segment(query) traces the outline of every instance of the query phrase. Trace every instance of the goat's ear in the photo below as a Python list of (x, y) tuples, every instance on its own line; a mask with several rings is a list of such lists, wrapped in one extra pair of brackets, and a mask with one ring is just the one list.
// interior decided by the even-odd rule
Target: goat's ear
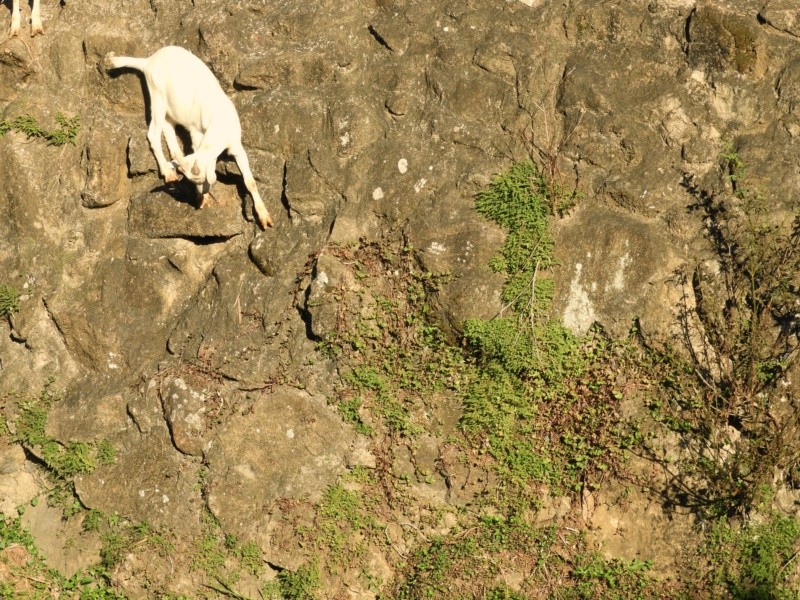
[(199, 167), (198, 162), (196, 159), (191, 170), (192, 175), (196, 176), (200, 176), (200, 171)]

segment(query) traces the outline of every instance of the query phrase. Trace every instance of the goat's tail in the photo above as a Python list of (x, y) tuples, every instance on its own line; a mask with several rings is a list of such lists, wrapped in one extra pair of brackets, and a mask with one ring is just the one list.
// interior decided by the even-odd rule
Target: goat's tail
[(142, 58), (118, 56), (114, 56), (112, 52), (105, 56), (106, 68), (108, 70), (112, 69), (127, 68), (143, 71), (148, 61), (148, 58)]

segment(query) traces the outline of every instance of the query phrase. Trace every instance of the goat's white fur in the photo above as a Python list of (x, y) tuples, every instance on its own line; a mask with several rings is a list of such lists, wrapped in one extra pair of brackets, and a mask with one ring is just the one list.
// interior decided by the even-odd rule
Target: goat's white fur
[[(147, 137), (162, 176), (167, 183), (179, 180), (176, 168), (197, 186), (200, 207), (204, 205), (217, 178), (215, 169), (218, 156), (226, 150), (235, 160), (244, 178), (245, 186), (252, 196), (259, 223), (263, 229), (272, 225), (272, 220), (260, 196), (244, 149), (241, 143), (241, 124), (235, 107), (209, 68), (191, 52), (179, 47), (167, 46), (146, 58), (118, 57), (110, 53), (106, 57), (107, 69), (129, 68), (143, 72), (149, 90), (151, 117)], [(192, 144), (192, 153), (185, 157), (177, 141), (174, 125), (180, 125), (188, 130)], [(161, 139), (163, 133), (172, 161), (167, 161), (162, 148)]]
[[(31, 36), (44, 33), (41, 17), (40, 8), (40, 0), (33, 0), (31, 12)], [(21, 21), (20, 12), (20, 0), (12, 0), (12, 15), (11, 24), (9, 32), (9, 37), (14, 37), (19, 34)]]

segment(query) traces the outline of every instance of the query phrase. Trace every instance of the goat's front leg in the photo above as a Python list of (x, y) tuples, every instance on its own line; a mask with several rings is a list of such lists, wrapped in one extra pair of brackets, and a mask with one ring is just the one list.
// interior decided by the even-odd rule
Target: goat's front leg
[(44, 30), (41, 17), (40, 6), (40, 0), (33, 0), (33, 4), (31, 14), (31, 37), (32, 37), (38, 34), (44, 34)]
[(19, 34), (20, 26), (20, 11), (19, 0), (13, 0), (12, 5), (12, 13), (11, 24), (9, 32), (9, 37), (14, 37)]
[(243, 176), (245, 185), (247, 189), (252, 195), (256, 214), (260, 225), (264, 229), (273, 225), (273, 221), (258, 191), (255, 180), (251, 172), (248, 159), (243, 147), (239, 144), (238, 146), (228, 149), (229, 154), (233, 156)]
[(163, 132), (170, 155), (171, 159), (180, 163), (184, 158), (184, 154), (178, 142), (176, 132), (173, 124), (169, 120), (165, 120), (163, 127)]
[(209, 200), (213, 198), (210, 191), (210, 186), (208, 182), (204, 182), (196, 186), (197, 192), (197, 197), (198, 207), (201, 209), (208, 204)]
[(165, 117), (166, 113), (165, 109), (157, 99), (151, 98), (151, 121), (148, 129), (147, 138), (157, 162), (160, 172), (166, 183), (171, 183), (179, 181), (179, 177), (172, 163), (167, 161), (163, 151), (161, 137), (166, 121)]

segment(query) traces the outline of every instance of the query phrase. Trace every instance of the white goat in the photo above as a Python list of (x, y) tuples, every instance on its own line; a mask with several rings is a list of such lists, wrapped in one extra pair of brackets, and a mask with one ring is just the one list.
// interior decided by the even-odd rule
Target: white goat
[[(208, 67), (192, 53), (180, 47), (168, 46), (157, 51), (148, 58), (118, 57), (110, 53), (106, 57), (106, 69), (128, 68), (140, 71), (144, 74), (150, 98), (151, 121), (148, 130), (147, 137), (165, 182), (173, 182), (179, 179), (176, 168), (196, 185), (201, 208), (206, 202), (212, 185), (216, 182), (216, 164), (218, 156), (226, 150), (235, 160), (243, 176), (246, 188), (252, 195), (258, 220), (262, 228), (273, 225), (272, 220), (260, 196), (244, 149), (241, 143), (241, 125), (236, 109)], [(185, 157), (177, 141), (174, 125), (180, 125), (188, 130), (192, 144), (192, 153)], [(162, 132), (172, 159), (171, 163), (166, 160), (161, 143)]]
[[(33, 0), (31, 12), (31, 36), (44, 33), (41, 17), (40, 8), (40, 0)], [(20, 30), (20, 4), (19, 0), (13, 0), (12, 5), (12, 14), (11, 25), (9, 33), (9, 37), (14, 37), (18, 35)]]

